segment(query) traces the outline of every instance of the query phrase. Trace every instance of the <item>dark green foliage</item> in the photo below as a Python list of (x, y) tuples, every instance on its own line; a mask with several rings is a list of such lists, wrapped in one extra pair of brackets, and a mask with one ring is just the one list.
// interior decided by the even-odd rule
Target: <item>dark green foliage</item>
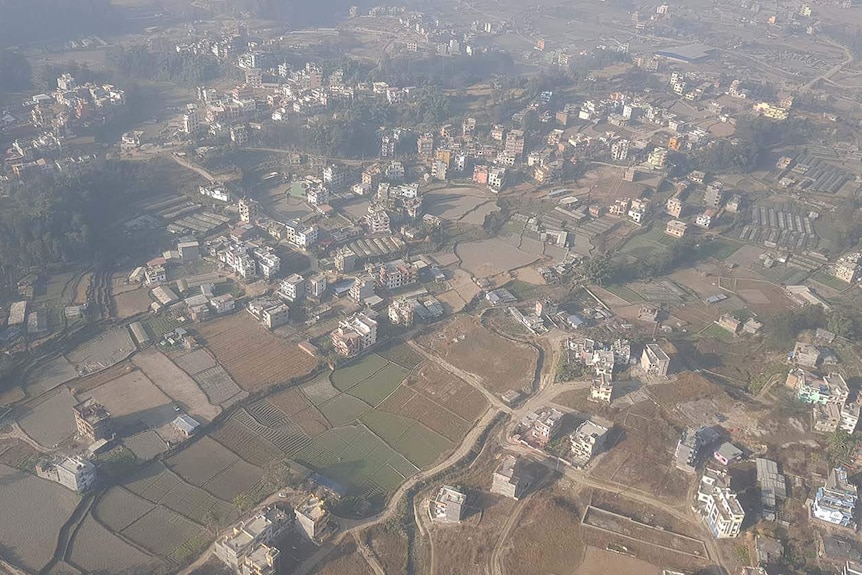
[(108, 63), (123, 77), (134, 79), (146, 79), (160, 81), (168, 81), (187, 86), (196, 86), (214, 79), (221, 75), (221, 70), (216, 60), (210, 56), (185, 53), (168, 52), (163, 54), (158, 54), (148, 51), (145, 46), (135, 46), (131, 48), (119, 48), (108, 53)]
[(793, 344), (799, 334), (804, 330), (822, 327), (826, 326), (826, 315), (822, 307), (818, 305), (808, 305), (801, 308), (782, 312), (770, 318), (767, 324), (767, 333), (770, 341), (777, 346), (785, 347)]
[(445, 89), (461, 89), (483, 80), (499, 75), (511, 74), (515, 64), (510, 55), (502, 53), (476, 54), (469, 58), (450, 58), (430, 57), (419, 59), (400, 57), (382, 60), (370, 75), (373, 81), (384, 81), (392, 85), (407, 86), (435, 85)]
[(9, 49), (0, 50), (0, 91), (6, 91), (13, 92), (27, 90), (31, 85), (31, 68), (29, 63), (23, 55)]
[(36, 89), (45, 92), (52, 91), (57, 89), (57, 78), (65, 73), (71, 74), (79, 84), (90, 82), (99, 83), (110, 82), (110, 74), (105, 71), (95, 71), (89, 68), (86, 64), (82, 64), (73, 61), (68, 63), (60, 64), (49, 64), (36, 68), (33, 74), (33, 84)]

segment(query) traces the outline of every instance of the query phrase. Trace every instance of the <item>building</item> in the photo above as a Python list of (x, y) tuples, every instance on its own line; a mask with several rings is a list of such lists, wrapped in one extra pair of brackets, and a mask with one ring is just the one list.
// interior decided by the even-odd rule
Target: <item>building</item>
[(713, 225), (716, 213), (714, 209), (710, 208), (705, 210), (702, 214), (700, 214), (696, 217), (695, 224), (700, 227), (708, 229)]
[(589, 399), (607, 404), (609, 405), (612, 401), (613, 389), (612, 376), (605, 373), (601, 373), (594, 376), (591, 385)]
[(500, 191), (504, 187), (506, 176), (506, 169), (502, 167), (491, 167), (487, 173), (487, 186), (493, 190)]
[(720, 436), (715, 430), (709, 427), (702, 427), (697, 429), (691, 428), (686, 429), (681, 435), (675, 450), (674, 461), (677, 468), (690, 473), (694, 473), (702, 451), (717, 442)]
[(200, 425), (200, 423), (188, 415), (186, 414), (181, 414), (172, 421), (172, 426), (180, 433), (186, 437), (190, 437), (195, 434)]
[(784, 501), (787, 497), (786, 479), (783, 475), (779, 473), (778, 464), (774, 461), (761, 458), (755, 459), (756, 467), (756, 478), (760, 491), (760, 497), (762, 514), (764, 519), (770, 521), (774, 521), (777, 516), (779, 503)]
[(306, 294), (306, 282), (304, 278), (298, 274), (293, 274), (281, 281), (277, 295), (282, 298), (290, 302), (295, 302), (304, 299)]
[(422, 133), (417, 140), (417, 153), (420, 159), (425, 160), (429, 160), (433, 158), (434, 144), (434, 135), (431, 133)]
[(340, 272), (351, 272), (356, 268), (357, 256), (349, 247), (342, 247), (336, 252), (334, 258), (336, 270)]
[(355, 279), (350, 287), (349, 296), (352, 300), (358, 303), (363, 303), (365, 299), (369, 298), (375, 295), (374, 287), (375, 283), (373, 278), (370, 275), (364, 274), (359, 276)]
[(341, 189), (346, 185), (348, 174), (347, 170), (335, 164), (329, 164), (323, 168), (322, 177), (324, 185), (325, 183), (331, 189), (336, 191)]
[(570, 437), (572, 456), (573, 462), (579, 466), (584, 466), (596, 455), (600, 452), (604, 445), (610, 426), (609, 424), (603, 425), (594, 420), (595, 418), (584, 421)]
[(327, 276), (321, 272), (310, 277), (306, 281), (306, 295), (311, 298), (320, 299), (325, 293), (328, 287), (328, 283)]
[(509, 455), (504, 458), (494, 471), (491, 489), (491, 493), (497, 494), (517, 500), (521, 498), (528, 488), (532, 480), (530, 476), (525, 473), (523, 461), (515, 456)]
[(713, 452), (713, 458), (719, 463), (724, 466), (726, 466), (742, 458), (743, 454), (742, 450), (741, 450), (729, 442), (724, 442)]
[(672, 220), (667, 223), (665, 232), (666, 234), (679, 239), (684, 238), (688, 227), (686, 223), (679, 220)]
[(528, 415), (526, 421), (529, 428), (526, 434), (526, 438), (528, 442), (542, 448), (548, 445), (553, 437), (563, 417), (563, 413), (555, 408), (547, 408), (539, 412)]
[(198, 241), (186, 241), (177, 243), (177, 251), (180, 257), (184, 261), (193, 261), (200, 258), (200, 247)]
[(858, 253), (854, 253), (839, 258), (834, 268), (834, 276), (839, 279), (848, 283), (854, 283), (862, 277), (862, 254)]
[(409, 327), (413, 324), (414, 320), (415, 311), (419, 304), (417, 300), (413, 298), (399, 298), (392, 301), (388, 309), (388, 315), (391, 323), (395, 325), (401, 325)]
[(378, 284), (382, 287), (388, 290), (393, 290), (414, 283), (418, 280), (418, 267), (413, 263), (407, 263), (400, 259), (384, 263), (378, 268), (377, 278)]
[(329, 512), (326, 510), (324, 501), (314, 495), (310, 495), (301, 503), (295, 508), (296, 522), (301, 531), (311, 540), (319, 539), (325, 531), (329, 523), (330, 517)]
[(668, 199), (666, 205), (665, 212), (675, 218), (679, 218), (681, 215), (683, 207), (683, 203), (677, 195)]
[(370, 234), (391, 234), (391, 227), (390, 229), (391, 220), (389, 214), (383, 209), (377, 209), (370, 212), (364, 216), (364, 221)]
[(521, 130), (512, 130), (505, 135), (504, 153), (515, 156), (519, 156), (523, 155), (525, 147), (525, 133)]
[(209, 302), (215, 313), (220, 314), (227, 313), (234, 310), (236, 305), (236, 300), (234, 296), (230, 294), (222, 294), (224, 295), (213, 297)]
[(667, 163), (668, 150), (665, 148), (656, 148), (649, 154), (647, 162), (652, 169), (657, 170), (664, 168)]
[(463, 518), (466, 499), (466, 494), (453, 487), (444, 485), (437, 492), (429, 502), (429, 515), (432, 521), (444, 523), (459, 523)]
[(92, 443), (104, 439), (109, 440), (113, 438), (113, 426), (111, 416), (104, 406), (92, 399), (90, 399), (73, 406), (73, 410), (75, 418), (77, 431), (78, 435)]
[(255, 200), (243, 197), (245, 198), (240, 199), (238, 203), (239, 216), (241, 221), (247, 223), (253, 223), (256, 221), (259, 214), (259, 203)]
[(858, 497), (856, 486), (849, 483), (846, 470), (840, 467), (834, 469), (830, 472), (825, 485), (817, 490), (811, 509), (812, 514), (815, 518), (832, 524), (855, 529), (854, 513)]
[(790, 359), (798, 365), (809, 368), (815, 368), (820, 361), (821, 357), (821, 353), (818, 347), (812, 344), (797, 341), (794, 346), (794, 348), (790, 355)]
[(330, 334), (330, 338), (337, 353), (342, 356), (349, 357), (355, 356), (376, 343), (377, 335), (377, 322), (364, 313), (360, 312), (339, 323), (339, 327)]
[(710, 208), (717, 209), (719, 208), (723, 199), (723, 191), (722, 187), (718, 185), (710, 184), (707, 188), (704, 195), (704, 205)]
[(247, 305), (247, 311), (269, 329), (273, 329), (289, 323), (289, 310), (288, 306), (273, 298), (264, 296), (251, 301)]
[(647, 375), (653, 376), (666, 377), (670, 366), (670, 357), (656, 344), (645, 344), (641, 357), (640, 366)]
[(630, 142), (626, 139), (621, 139), (614, 142), (611, 147), (611, 156), (614, 161), (624, 161), (628, 158), (629, 152)]
[(729, 314), (723, 314), (715, 323), (735, 336), (740, 330), (743, 324), (737, 318)]
[(79, 456), (72, 456), (58, 461), (42, 462), (36, 466), (36, 472), (39, 477), (59, 483), (69, 489), (78, 493), (83, 493), (94, 487), (97, 478), (95, 466), (88, 460)]
[(709, 530), (715, 538), (734, 538), (738, 536), (745, 517), (745, 513), (737, 499), (737, 495), (730, 490), (726, 474), (707, 469), (704, 474), (698, 487), (697, 496), (698, 509)]
[(261, 550), (265, 558), (264, 563), (277, 568), (278, 550), (270, 546), (271, 542), (293, 524), (294, 518), (292, 514), (275, 505), (262, 509), (252, 517), (233, 526), (228, 533), (217, 539), (212, 549), (216, 557), (240, 575), (255, 575), (275, 572), (260, 569)]

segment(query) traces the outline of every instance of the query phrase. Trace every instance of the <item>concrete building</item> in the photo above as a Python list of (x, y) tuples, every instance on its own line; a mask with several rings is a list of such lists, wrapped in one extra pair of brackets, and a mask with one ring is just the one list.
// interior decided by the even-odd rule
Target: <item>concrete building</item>
[(528, 415), (526, 421), (521, 423), (527, 423), (529, 428), (526, 434), (526, 438), (528, 442), (538, 447), (543, 448), (548, 445), (553, 437), (563, 417), (563, 413), (555, 408), (547, 408), (535, 413)]
[(319, 299), (324, 295), (328, 287), (328, 283), (327, 276), (321, 272), (310, 277), (306, 281), (306, 293), (308, 297)]
[(777, 516), (779, 504), (787, 498), (786, 478), (779, 473), (778, 464), (774, 461), (761, 458), (755, 460), (756, 468), (756, 478), (760, 491), (760, 497), (762, 514), (764, 519), (770, 521), (774, 521)]
[(278, 296), (290, 302), (295, 302), (304, 299), (306, 294), (306, 280), (298, 274), (293, 274), (282, 280), (279, 286)]
[(392, 301), (388, 309), (388, 316), (392, 325), (402, 325), (408, 327), (412, 326), (414, 322), (415, 309), (419, 304), (415, 298), (399, 298)]
[(745, 517), (745, 513), (737, 499), (737, 495), (729, 489), (729, 482), (726, 475), (708, 469), (702, 477), (697, 492), (697, 501), (700, 514), (714, 538), (736, 538), (740, 533), (742, 524)]
[(340, 272), (350, 272), (355, 269), (357, 261), (357, 256), (353, 250), (348, 247), (343, 247), (338, 249), (334, 257), (336, 270)]
[(694, 473), (700, 457), (704, 450), (717, 442), (721, 436), (713, 429), (709, 427), (702, 427), (697, 429), (691, 428), (686, 429), (681, 435), (676, 448), (674, 456), (674, 461), (677, 468), (690, 473)]
[(421, 160), (429, 160), (433, 158), (434, 146), (434, 135), (431, 133), (422, 133), (417, 140), (417, 154)]
[(628, 158), (629, 152), (630, 144), (629, 140), (625, 139), (621, 139), (614, 142), (611, 147), (611, 156), (614, 161), (624, 161)]
[(259, 214), (259, 203), (255, 200), (243, 197), (245, 198), (240, 199), (238, 203), (239, 216), (241, 221), (247, 223), (253, 223), (256, 221)]
[(327, 185), (331, 189), (336, 191), (341, 189), (346, 185), (347, 181), (348, 173), (346, 169), (335, 164), (329, 164), (323, 168), (322, 175), (323, 183)]
[(600, 452), (604, 445), (610, 426), (610, 424), (603, 421), (599, 423), (597, 418), (593, 418), (582, 423), (570, 437), (573, 464), (580, 466), (584, 466), (596, 455)]
[(200, 258), (200, 247), (198, 241), (186, 241), (177, 243), (177, 251), (180, 257), (184, 261), (193, 261)]
[(347, 357), (351, 357), (376, 344), (377, 334), (377, 322), (364, 313), (360, 312), (339, 323), (339, 327), (329, 335), (337, 354)]
[[(238, 575), (260, 575), (274, 573), (260, 568), (268, 564), (272, 567), (277, 567), (278, 550), (270, 546), (273, 540), (293, 524), (294, 515), (274, 505), (262, 509), (252, 517), (235, 525), (229, 532), (216, 540), (212, 552)], [(263, 553), (263, 562), (261, 562), (261, 549)], [(251, 564), (246, 563), (250, 557)]]
[(707, 188), (704, 194), (704, 205), (709, 208), (718, 209), (722, 202), (724, 195), (722, 187), (717, 185), (710, 184)]
[(663, 351), (659, 345), (655, 344), (646, 344), (641, 355), (640, 366), (649, 376), (657, 376), (666, 377), (670, 366), (670, 357)]
[(695, 224), (700, 227), (708, 229), (713, 225), (715, 218), (716, 213), (714, 209), (708, 207), (703, 213), (698, 215), (695, 220)]
[(847, 471), (843, 468), (835, 468), (830, 472), (825, 485), (817, 490), (811, 509), (812, 514), (815, 518), (832, 524), (855, 529), (854, 513), (858, 497), (856, 486), (848, 482)]
[(494, 471), (491, 489), (491, 493), (500, 495), (517, 500), (522, 497), (531, 483), (532, 479), (524, 470), (523, 460), (514, 456), (510, 455), (504, 458)]
[(113, 428), (112, 419), (110, 414), (103, 405), (92, 399), (79, 403), (73, 407), (77, 431), (78, 435), (92, 443), (104, 439), (109, 440), (113, 438)]
[(257, 319), (265, 326), (270, 329), (282, 326), (289, 322), (289, 307), (273, 297), (264, 296), (253, 300), (248, 303), (246, 307), (248, 312)]
[(227, 313), (234, 310), (236, 305), (236, 300), (234, 296), (230, 294), (222, 294), (224, 295), (213, 297), (209, 302), (215, 313), (220, 314)]
[(368, 274), (363, 274), (355, 278), (355, 279), (349, 290), (349, 295), (352, 300), (358, 303), (363, 303), (364, 300), (375, 295), (374, 287), (375, 283), (374, 279)]
[(391, 219), (388, 213), (383, 209), (375, 209), (364, 216), (364, 221), (370, 234), (391, 234)]
[(88, 491), (95, 485), (97, 477), (95, 466), (88, 460), (79, 456), (73, 456), (57, 461), (42, 462), (36, 466), (36, 473), (41, 478), (56, 482), (73, 491), (80, 493)]
[(613, 390), (612, 375), (603, 372), (595, 375), (591, 383), (589, 399), (609, 405), (612, 400)]
[(429, 502), (429, 515), (432, 521), (444, 523), (459, 523), (463, 518), (466, 499), (466, 494), (453, 487), (444, 485), (437, 492)]
[(713, 452), (713, 458), (724, 467), (742, 458), (743, 454), (742, 450), (741, 450), (729, 442), (724, 442)]
[(679, 218), (681, 216), (683, 208), (683, 203), (677, 195), (668, 199), (666, 205), (665, 212), (675, 218)]
[(296, 522), (302, 533), (312, 540), (319, 539), (324, 532), (329, 523), (330, 517), (329, 512), (326, 510), (324, 501), (314, 495), (310, 495), (301, 503), (295, 508)]
[(418, 267), (412, 262), (408, 263), (403, 260), (399, 259), (384, 263), (378, 268), (377, 279), (379, 285), (387, 290), (391, 290), (415, 283), (418, 279)]
[(858, 253), (844, 255), (837, 262), (834, 268), (834, 276), (839, 279), (848, 283), (854, 283), (862, 277), (862, 254)]
[(688, 226), (686, 223), (679, 220), (672, 220), (667, 223), (665, 231), (666, 234), (676, 238), (680, 239), (685, 237)]

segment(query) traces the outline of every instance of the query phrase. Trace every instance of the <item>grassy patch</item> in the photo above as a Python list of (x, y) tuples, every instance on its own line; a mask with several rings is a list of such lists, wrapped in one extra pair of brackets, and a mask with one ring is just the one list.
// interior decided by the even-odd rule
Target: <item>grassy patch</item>
[(378, 410), (374, 410), (362, 416), (361, 421), (363, 423), (384, 441), (388, 444), (394, 446), (405, 433), (407, 430), (416, 425), (415, 421), (409, 418)]
[(702, 243), (702, 251), (703, 257), (710, 257), (721, 260), (729, 257), (741, 248), (743, 244), (739, 242), (718, 238)]
[(444, 437), (418, 423), (409, 429), (399, 440), (394, 447), (408, 459), (418, 467), (427, 467), (436, 461), (444, 451), (452, 448), (452, 443)]
[(349, 365), (340, 368), (333, 372), (330, 379), (335, 387), (341, 391), (346, 391), (354, 386), (367, 379), (388, 365), (389, 361), (375, 354), (364, 357), (358, 361)]
[(359, 399), (349, 395), (342, 394), (322, 404), (319, 408), (321, 412), (333, 427), (337, 427), (349, 424), (360, 418), (363, 414), (372, 409), (372, 407)]
[(842, 281), (837, 278), (822, 271), (819, 271), (812, 276), (811, 279), (821, 284), (836, 290), (842, 291), (850, 287), (850, 284)]
[(732, 342), (735, 340), (734, 335), (722, 327), (714, 323), (713, 323), (703, 331), (701, 335), (728, 342)]
[(617, 284), (612, 284), (607, 286), (603, 286), (603, 289), (630, 303), (645, 301), (641, 296), (626, 286)]
[(360, 399), (373, 406), (377, 406), (397, 388), (410, 372), (403, 367), (390, 363), (380, 371), (364, 381), (352, 387), (348, 393)]
[(406, 369), (411, 370), (419, 366), (423, 362), (423, 357), (406, 343), (395, 345), (378, 351), (378, 354), (391, 362), (401, 366)]

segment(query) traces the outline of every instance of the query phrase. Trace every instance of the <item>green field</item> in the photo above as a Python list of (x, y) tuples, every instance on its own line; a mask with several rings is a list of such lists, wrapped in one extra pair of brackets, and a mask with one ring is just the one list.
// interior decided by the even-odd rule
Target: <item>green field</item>
[(629, 288), (625, 286), (617, 284), (612, 284), (607, 286), (603, 286), (605, 290), (625, 300), (630, 303), (645, 301), (641, 296)]
[(835, 277), (822, 271), (818, 271), (810, 278), (813, 280), (823, 285), (838, 291), (845, 291), (852, 285), (842, 281)]
[(348, 393), (374, 406), (378, 405), (400, 386), (401, 382), (410, 374), (408, 370), (398, 365), (390, 363), (385, 367), (371, 377), (351, 388)]
[(419, 366), (423, 362), (423, 357), (406, 343), (402, 343), (378, 351), (378, 355), (382, 356), (391, 362), (399, 365), (407, 369), (411, 370)]
[(320, 411), (333, 427), (338, 427), (352, 423), (373, 407), (350, 395), (345, 394), (341, 394), (327, 401), (319, 406)]
[(364, 357), (358, 361), (333, 372), (330, 378), (334, 386), (339, 390), (343, 392), (348, 390), (354, 386), (369, 378), (384, 368), (389, 365), (389, 361), (375, 354)]

